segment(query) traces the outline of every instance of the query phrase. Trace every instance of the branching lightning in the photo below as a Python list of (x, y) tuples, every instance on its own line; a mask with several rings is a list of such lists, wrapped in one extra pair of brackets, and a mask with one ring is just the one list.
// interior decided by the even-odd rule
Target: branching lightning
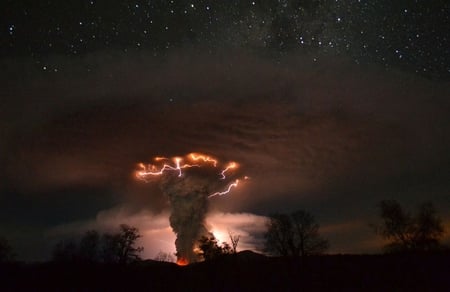
[[(182, 169), (194, 167), (200, 167), (200, 165), (196, 165), (186, 164), (181, 165), (180, 163), (183, 159), (179, 157), (173, 157), (174, 166), (168, 164), (164, 164), (159, 170), (157, 166), (151, 164), (146, 166), (142, 163), (139, 163), (139, 166), (142, 170), (136, 172), (136, 178), (146, 181), (148, 176), (158, 176), (162, 175), (165, 171), (176, 171), (180, 174), (177, 176), (181, 177), (183, 174)], [(156, 157), (154, 160), (156, 161), (169, 160), (169, 159), (162, 157)]]
[[(136, 178), (148, 182), (153, 177), (161, 176), (170, 171), (178, 172), (178, 177), (182, 177), (184, 173), (183, 170), (187, 168), (198, 167), (211, 167), (218, 168), (219, 162), (217, 159), (210, 156), (199, 153), (190, 153), (183, 158), (179, 157), (167, 158), (158, 156), (153, 159), (156, 164), (149, 164), (139, 163), (137, 167), (141, 168), (135, 172)], [(228, 173), (238, 168), (240, 166), (235, 162), (229, 162), (224, 166), (220, 172), (218, 172), (219, 179), (226, 180)], [(231, 190), (239, 185), (239, 179), (237, 179), (228, 185), (224, 191), (216, 192), (208, 196), (208, 198), (228, 194)], [(191, 164), (183, 162), (186, 160), (187, 160), (193, 163)], [(161, 165), (162, 161), (166, 162)], [(248, 177), (244, 177), (244, 179), (248, 179)], [(166, 161), (171, 162), (173, 163), (167, 163)]]
[[(159, 181), (163, 191), (167, 196), (172, 207), (172, 210), (169, 219), (172, 229), (177, 236), (175, 243), (179, 265), (186, 265), (192, 262), (198, 261), (198, 255), (195, 249), (195, 242), (203, 236), (210, 234), (205, 223), (205, 220), (208, 208), (208, 200), (213, 197), (225, 195), (229, 193), (239, 185), (242, 179), (248, 179), (248, 177), (238, 177), (237, 170), (239, 165), (235, 162), (220, 163), (217, 159), (210, 156), (198, 153), (191, 153), (183, 157), (174, 157), (170, 158), (162, 157), (155, 157), (152, 164), (139, 163), (135, 175), (136, 179), (142, 180), (146, 182), (153, 182), (164, 175), (165, 177)], [(206, 171), (188, 171), (188, 168), (207, 168)], [(173, 173), (176, 175), (169, 175)]]

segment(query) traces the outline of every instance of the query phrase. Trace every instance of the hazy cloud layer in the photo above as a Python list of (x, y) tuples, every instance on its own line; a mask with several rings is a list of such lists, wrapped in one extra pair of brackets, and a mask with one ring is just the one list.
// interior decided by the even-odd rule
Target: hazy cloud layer
[[(125, 223), (139, 228), (139, 232), (143, 236), (137, 244), (145, 247), (143, 254), (143, 258), (154, 258), (160, 251), (175, 254), (175, 236), (169, 224), (169, 214), (166, 212), (155, 215), (148, 211), (143, 210), (137, 213), (133, 212), (122, 207), (123, 208), (115, 208), (99, 212), (94, 220), (75, 222), (54, 227), (46, 232), (46, 236), (52, 241), (56, 241), (62, 238), (79, 238), (88, 230), (98, 230), (101, 232), (117, 232), (119, 224)], [(266, 217), (247, 213), (212, 213), (207, 216), (206, 224), (220, 242), (226, 242), (230, 244), (229, 234), (240, 235), (238, 250), (245, 250), (249, 249), (258, 251), (262, 248), (263, 240), (263, 233), (265, 229)]]
[[(5, 84), (4, 105), (0, 110), (1, 145), (0, 149), (2, 190), (3, 208), (15, 208), (19, 211), (5, 219), (14, 222), (18, 217), (32, 225), (32, 218), (20, 210), (29, 198), (40, 197), (52, 207), (52, 196), (67, 196), (68, 202), (78, 197), (80, 204), (91, 205), (92, 211), (79, 220), (98, 219), (106, 203), (132, 206), (129, 214), (118, 218), (137, 218), (135, 222), (149, 219), (141, 214), (165, 214), (168, 207), (167, 199), (156, 186), (134, 181), (132, 174), (138, 161), (148, 162), (155, 155), (183, 155), (192, 151), (209, 153), (224, 161), (233, 160), (241, 163), (243, 172), (251, 178), (240, 189), (228, 196), (210, 200), (214, 212), (243, 212), (251, 217), (233, 215), (232, 220), (260, 220), (249, 213), (261, 215), (304, 208), (313, 212), (326, 225), (337, 224), (335, 229), (328, 229), (329, 234), (346, 233), (346, 223), (356, 219), (364, 222), (374, 217), (376, 202), (384, 198), (393, 198), (409, 204), (426, 200), (434, 201), (442, 213), (450, 212), (449, 169), (450, 156), (448, 84), (437, 83), (397, 72), (388, 73), (378, 68), (365, 68), (348, 63), (344, 60), (322, 60), (312, 63), (301, 57), (291, 56), (277, 62), (239, 54), (209, 57), (185, 54), (174, 55), (162, 63), (141, 56), (133, 60), (102, 60), (94, 56), (81, 60), (72, 67), (94, 62), (98, 67), (97, 74), (85, 77), (70, 71), (63, 77), (37, 80), (31, 72), (20, 81), (17, 71), (8, 72), (15, 80)], [(103, 189), (105, 200), (91, 199), (83, 193), (83, 189)], [(60, 219), (50, 215), (44, 228), (62, 223)], [(356, 250), (362, 250), (365, 243), (349, 240)], [(70, 210), (72, 206), (59, 203), (58, 208)], [(239, 228), (252, 242), (251, 232)], [(69, 192), (76, 187), (78, 193)], [(63, 222), (74, 221), (66, 217)], [(144, 230), (159, 230), (152, 227)]]

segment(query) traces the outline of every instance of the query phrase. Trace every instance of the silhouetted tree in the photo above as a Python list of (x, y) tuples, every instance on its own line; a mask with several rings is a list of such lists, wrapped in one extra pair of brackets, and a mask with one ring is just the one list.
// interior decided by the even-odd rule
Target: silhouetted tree
[(0, 237), (0, 263), (3, 262), (9, 262), (14, 260), (15, 256), (15, 255), (11, 246), (8, 241), (4, 238)]
[(315, 220), (313, 215), (303, 210), (299, 210), (291, 214), (292, 225), (294, 232), (294, 244), (293, 248), (296, 253), (293, 254), (303, 256), (314, 254), (320, 254), (327, 250), (329, 246), (328, 240), (321, 238), (319, 234), (319, 230), (320, 226)]
[(141, 236), (137, 228), (122, 224), (119, 232), (111, 234), (107, 233), (100, 236), (99, 232), (95, 230), (88, 231), (83, 235), (79, 241), (72, 239), (60, 240), (55, 246), (53, 250), (52, 257), (54, 261), (77, 262), (92, 262), (119, 263), (123, 264), (138, 260), (140, 260), (139, 253), (143, 251), (143, 247), (136, 247), (136, 242)]
[(100, 234), (95, 230), (89, 230), (91, 231), (87, 231), (81, 239), (79, 245), (79, 256), (81, 261), (90, 262), (96, 262), (100, 261)]
[(52, 259), (53, 261), (62, 262), (72, 262), (77, 260), (78, 258), (78, 247), (76, 241), (73, 239), (63, 239), (65, 240), (60, 240), (55, 246), (52, 252)]
[(228, 233), (230, 238), (232, 251), (235, 255), (237, 252), (237, 246), (239, 242), (240, 238), (240, 235), (233, 234), (230, 230)]
[(232, 247), (229, 243), (225, 242), (222, 242), (222, 247), (221, 245), (222, 253), (223, 254), (230, 254), (234, 253)]
[(214, 259), (225, 254), (228, 254), (232, 252), (232, 248), (231, 247), (228, 243), (224, 242), (221, 247), (218, 243), (217, 240), (214, 236), (215, 235), (212, 235), (208, 236), (204, 236), (199, 239), (198, 243), (198, 247), (200, 251), (199, 255), (202, 256), (205, 261)]
[(324, 252), (328, 249), (329, 245), (328, 241), (319, 235), (319, 225), (315, 220), (314, 216), (307, 212), (302, 210), (299, 210), (289, 215), (285, 214), (275, 214), (271, 215), (267, 224), (267, 231), (265, 234), (265, 250), (272, 254), (284, 256), (305, 256), (315, 254), (320, 254)]
[(376, 225), (372, 225), (376, 233), (389, 241), (385, 248), (386, 252), (398, 252), (425, 251), (438, 250), (441, 246), (440, 241), (444, 233), (444, 230), (441, 219), (437, 214), (436, 210), (431, 202), (425, 202), (419, 206), (417, 214), (413, 216), (409, 213), (404, 211), (400, 204), (394, 200), (384, 200), (379, 203), (380, 215), (383, 223)]
[(166, 252), (160, 251), (159, 251), (155, 257), (154, 260), (164, 262), (175, 262), (175, 258), (174, 255), (171, 254)]
[(103, 261), (111, 263), (119, 263), (123, 264), (128, 263), (132, 261), (141, 260), (139, 253), (143, 251), (143, 247), (136, 247), (136, 242), (141, 236), (137, 228), (129, 226), (125, 224), (120, 224), (120, 233), (110, 234), (104, 234), (102, 238), (103, 246)]
[(269, 221), (267, 224), (267, 231), (264, 236), (266, 240), (265, 243), (265, 249), (267, 252), (283, 256), (287, 256), (290, 255), (290, 248), (293, 244), (293, 240), (292, 225), (289, 216), (285, 214), (273, 214), (269, 217)]
[(415, 239), (415, 246), (417, 250), (427, 251), (439, 249), (441, 246), (440, 241), (444, 234), (444, 229), (443, 225), (442, 220), (438, 215), (436, 210), (431, 202), (425, 202), (420, 205), (418, 212), (415, 218), (416, 227), (414, 239)]
[(106, 233), (102, 235), (101, 242), (101, 257), (103, 262), (108, 263), (118, 263), (118, 252), (119, 254), (118, 247), (118, 236), (119, 235), (115, 234)]

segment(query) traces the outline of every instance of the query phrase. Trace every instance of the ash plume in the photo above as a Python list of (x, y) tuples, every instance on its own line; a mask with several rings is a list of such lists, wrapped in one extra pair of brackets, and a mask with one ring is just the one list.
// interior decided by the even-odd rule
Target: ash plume
[[(155, 165), (144, 166), (143, 170), (137, 173), (137, 177), (147, 182), (158, 179), (161, 190), (168, 198), (171, 208), (171, 213), (169, 219), (171, 228), (177, 237), (175, 243), (178, 261), (182, 261), (186, 263), (191, 263), (199, 260), (198, 256), (195, 252), (196, 242), (203, 236), (212, 235), (205, 224), (205, 220), (209, 205), (209, 198), (213, 196), (225, 194), (231, 190), (231, 185), (237, 186), (236, 172), (225, 175), (225, 171), (237, 167), (236, 163), (232, 162), (222, 168), (222, 172), (217, 166), (217, 161), (206, 160), (202, 161), (208, 166), (201, 164), (187, 164), (181, 165), (182, 158), (173, 158), (176, 163), (176, 167), (171, 166), (164, 164), (159, 171), (154, 171), (158, 169)], [(191, 155), (186, 157), (192, 157), (196, 157)]]

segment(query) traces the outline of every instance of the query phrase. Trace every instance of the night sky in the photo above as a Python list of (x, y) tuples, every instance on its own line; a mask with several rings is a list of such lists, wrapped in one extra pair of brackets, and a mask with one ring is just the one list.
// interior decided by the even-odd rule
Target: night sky
[(230, 1), (11, 1), (0, 2), (0, 83), (0, 235), (8, 239), (22, 260), (44, 260), (49, 258), (52, 246), (60, 239), (78, 236), (88, 229), (108, 231), (125, 222), (138, 227), (143, 235), (144, 257), (151, 258), (159, 251), (173, 252), (175, 237), (169, 225), (170, 204), (157, 185), (136, 180), (133, 176), (137, 162), (150, 162), (153, 156), (173, 156), (196, 152), (206, 153), (224, 161), (237, 161), (249, 179), (228, 195), (211, 198), (207, 222), (209, 228), (221, 240), (227, 240), (228, 230), (241, 235), (240, 249), (261, 250), (266, 215), (304, 209), (315, 215), (321, 225), (322, 234), (330, 240), (330, 253), (379, 253), (383, 244), (368, 226), (377, 220), (377, 203), (383, 199), (395, 199), (411, 210), (419, 203), (431, 199), (447, 227), (446, 242), (450, 237), (450, 5), (448, 1), (328, 0), (286, 1), (280, 0)]

